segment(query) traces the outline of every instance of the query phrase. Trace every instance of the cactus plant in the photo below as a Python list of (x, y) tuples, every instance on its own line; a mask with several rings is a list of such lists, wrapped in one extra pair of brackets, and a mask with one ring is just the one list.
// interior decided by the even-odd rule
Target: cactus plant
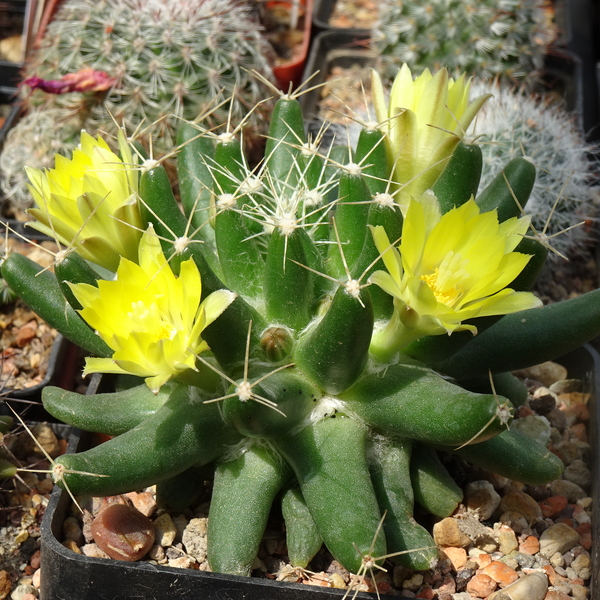
[[(122, 122), (130, 133), (151, 126), (156, 129), (155, 151), (171, 149), (171, 135), (181, 118), (192, 119), (209, 110), (217, 110), (215, 122), (222, 122), (228, 116), (238, 124), (265, 95), (264, 85), (250, 73), (256, 71), (271, 80), (271, 50), (249, 8), (236, 0), (187, 0), (183, 2), (172, 0), (65, 0), (48, 29), (41, 45), (27, 63), (24, 75), (32, 87), (50, 89), (43, 81), (58, 82), (91, 69), (100, 74), (110, 74), (113, 85), (104, 91), (73, 92), (63, 86), (51, 93), (23, 86), (25, 107), (41, 106), (38, 115), (49, 109), (59, 110), (61, 122), (69, 117), (78, 119), (81, 127), (93, 134), (100, 130), (114, 132)], [(16, 185), (25, 165), (41, 167), (57, 150), (36, 161), (35, 156), (57, 141), (55, 126), (46, 127), (37, 148), (28, 147), (32, 119), (17, 124), (4, 150), (13, 158), (2, 162), (2, 176), (19, 202), (32, 202), (25, 187)], [(260, 129), (264, 106), (248, 118), (248, 124)], [(57, 148), (64, 155), (72, 149), (66, 146)]]
[[(597, 194), (593, 186), (595, 164), (592, 158), (597, 152), (597, 146), (587, 142), (577, 126), (575, 117), (550, 100), (528, 95), (503, 86), (478, 82), (472, 88), (478, 93), (491, 93), (494, 97), (481, 109), (468, 134), (478, 137), (483, 155), (482, 185), (487, 185), (503, 166), (516, 156), (527, 156), (537, 166), (537, 177), (527, 207), (527, 213), (531, 215), (533, 227), (550, 238), (553, 246), (557, 252), (567, 257), (572, 256), (592, 241), (589, 228), (579, 226), (585, 221), (596, 217), (598, 209)], [(559, 259), (559, 254), (552, 253), (550, 258)]]
[[(377, 97), (375, 106), (380, 126), (364, 129), (353, 157), (344, 149), (321, 154), (315, 141), (306, 139), (300, 106), (294, 96), (282, 95), (275, 106), (263, 163), (250, 170), (235, 130), (216, 135), (198, 124), (184, 123), (179, 131), (178, 166), (182, 213), (161, 163), (150, 159), (141, 164), (138, 207), (144, 223), (136, 257), (122, 257), (114, 273), (103, 278), (69, 246), (55, 266), (55, 277), (16, 253), (8, 257), (1, 271), (15, 290), (68, 337), (89, 351), (85, 373), (134, 374), (139, 384), (120, 391), (86, 397), (48, 386), (42, 397), (48, 412), (80, 428), (112, 434), (112, 440), (84, 452), (59, 457), (53, 470), (54, 481), (76, 494), (111, 495), (154, 484), (163, 503), (179, 503), (177, 478), (192, 478), (197, 467), (215, 462), (215, 474), (208, 528), (208, 559), (214, 572), (249, 574), (273, 502), (282, 501), (288, 538), (296, 566), (306, 566), (322, 541), (348, 570), (361, 572), (390, 553), (413, 569), (427, 569), (438, 556), (431, 535), (412, 518), (414, 499), (440, 517), (453, 513), (461, 495), (435, 454), (445, 449), (509, 478), (535, 484), (554, 480), (563, 469), (560, 460), (537, 442), (511, 427), (512, 403), (522, 401), (522, 390), (508, 371), (561, 355), (600, 333), (599, 291), (544, 308), (529, 291), (547, 249), (538, 241), (522, 238), (530, 221), (514, 208), (513, 192), (524, 205), (533, 184), (536, 168), (522, 157), (504, 170), (511, 189), (494, 182), (475, 197), (481, 170), (481, 151), (476, 145), (446, 143), (442, 154), (438, 137), (422, 133), (426, 127), (445, 123), (449, 105), (465, 130), (483, 98), (468, 104), (469, 81), (426, 72), (414, 82), (405, 70), (387, 102)], [(405, 154), (408, 167), (417, 154), (423, 169), (443, 161), (446, 167), (421, 195), (400, 208), (394, 197), (405, 182), (395, 180), (396, 130), (388, 124), (400, 115), (404, 140), (414, 141), (415, 154)], [(73, 163), (59, 158), (54, 172), (31, 177), (45, 203), (57, 203), (50, 214), (55, 231), (63, 230), (65, 199), (49, 192), (47, 180), (63, 181), (74, 173)], [(467, 391), (459, 382), (489, 377), (490, 394)], [(403, 102), (411, 94), (430, 108), (417, 113)], [(111, 161), (105, 167), (121, 173), (124, 166)], [(102, 240), (117, 247), (114, 231)], [(78, 172), (85, 188), (89, 174)]]
[(393, 78), (399, 67), (406, 62), (414, 71), (445, 66), (452, 71), (463, 72), (486, 79), (502, 78), (509, 81), (531, 83), (543, 65), (543, 56), (556, 34), (547, 0), (466, 0), (429, 0), (425, 1), (388, 0), (379, 4), (379, 19), (373, 33), (376, 47), (380, 54), (381, 69), (387, 78)]

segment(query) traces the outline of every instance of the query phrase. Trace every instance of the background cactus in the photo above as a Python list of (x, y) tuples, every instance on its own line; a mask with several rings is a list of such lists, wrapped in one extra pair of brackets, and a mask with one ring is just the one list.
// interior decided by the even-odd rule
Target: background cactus
[[(533, 282), (545, 249), (539, 242), (520, 239), (528, 220), (516, 218), (513, 198), (503, 176), (470, 200), (479, 183), (482, 156), (477, 146), (459, 143), (431, 190), (409, 203), (404, 216), (389, 191), (392, 174), (387, 140), (377, 127), (362, 131), (356, 152), (334, 148), (325, 156), (305, 134), (299, 103), (285, 94), (275, 106), (263, 163), (249, 170), (241, 143), (230, 130), (217, 136), (198, 125), (185, 124), (179, 132), (178, 173), (184, 215), (174, 197), (165, 170), (154, 160), (144, 162), (139, 181), (140, 211), (148, 226), (140, 241), (138, 262), (121, 259), (116, 276), (104, 280), (73, 252), (55, 264), (56, 278), (18, 254), (9, 255), (1, 271), (11, 286), (64, 334), (96, 356), (87, 361), (86, 372), (133, 373), (147, 381), (129, 389), (86, 397), (46, 387), (43, 400), (48, 412), (79, 427), (116, 436), (99, 447), (59, 458), (52, 477), (76, 494), (113, 495), (156, 483), (160, 501), (180, 505), (178, 477), (193, 481), (195, 469), (214, 462), (215, 474), (208, 528), (208, 559), (214, 571), (249, 574), (272, 505), (286, 485), (298, 488), (291, 500), (285, 490), (286, 531), (298, 566), (307, 565), (322, 539), (336, 559), (355, 573), (385, 554), (420, 548), (396, 558), (413, 569), (426, 569), (438, 555), (430, 534), (412, 519), (414, 499), (438, 516), (451, 515), (461, 496), (432, 448), (443, 448), (513, 480), (536, 484), (556, 479), (563, 467), (559, 459), (538, 443), (509, 426), (513, 406), (503, 395), (470, 392), (456, 382), (494, 379), (495, 390), (520, 403), (525, 389), (507, 371), (556, 357), (600, 334), (598, 291), (551, 306), (519, 310), (540, 303), (524, 290)], [(530, 162), (516, 157), (506, 177), (523, 203), (532, 189), (535, 170)], [(419, 148), (439, 158), (438, 140), (429, 136), (422, 102), (417, 112), (403, 117), (408, 136), (424, 136)], [(403, 328), (413, 342), (398, 351), (383, 338)], [(439, 87), (432, 113), (445, 120), (448, 98)], [(414, 85), (428, 99), (430, 87), (449, 83), (441, 75)], [(152, 283), (164, 279), (173, 281), (153, 296)], [(67, 161), (59, 161), (57, 176), (69, 173)], [(98, 336), (71, 307), (90, 321)], [(290, 509), (289, 502), (300, 503), (305, 509)], [(384, 511), (383, 533), (376, 533)], [(510, 308), (494, 309), (507, 299)], [(398, 107), (392, 93), (391, 115)], [(525, 260), (514, 248), (533, 256)]]
[(486, 79), (492, 79), (498, 76), (509, 81), (522, 81), (526, 76), (529, 84), (543, 65), (543, 56), (556, 35), (549, 3), (545, 0), (467, 0), (428, 0), (424, 2), (407, 0), (387, 0), (379, 4), (379, 20), (373, 32), (376, 47), (380, 55), (380, 69), (387, 78), (392, 79), (404, 61), (417, 73), (427, 67), (431, 69), (447, 68), (452, 72), (463, 72)]
[[(24, 165), (43, 166), (48, 157), (38, 160), (42, 150), (59, 142), (54, 125), (35, 132), (40, 139), (34, 150), (30, 145), (32, 121), (49, 109), (59, 112), (59, 123), (72, 118), (79, 120), (80, 126), (94, 134), (99, 130), (113, 132), (122, 123), (130, 133), (151, 126), (155, 131), (155, 151), (159, 154), (172, 146), (171, 135), (180, 118), (193, 119), (201, 113), (224, 103), (215, 113), (215, 123), (222, 123), (230, 113), (233, 124), (239, 123), (266, 94), (264, 86), (251, 74), (253, 70), (271, 80), (271, 48), (262, 36), (258, 22), (247, 5), (236, 0), (185, 0), (65, 0), (55, 18), (49, 26), (40, 48), (33, 53), (25, 69), (25, 76), (55, 81), (88, 68), (108, 74), (115, 82), (107, 91), (50, 94), (24, 86), (22, 95), (27, 108), (36, 107), (36, 116), (17, 124), (3, 151), (11, 156), (3, 161), (1, 174), (6, 191), (20, 203), (32, 202), (24, 185), (18, 185)], [(248, 118), (248, 126), (260, 127), (263, 106)], [(71, 148), (66, 145), (57, 150), (66, 155)]]
[[(517, 156), (526, 156), (537, 166), (537, 177), (525, 211), (531, 215), (534, 228), (552, 238), (551, 243), (556, 250), (568, 258), (597, 240), (596, 228), (588, 223), (597, 217), (599, 200), (597, 189), (594, 185), (597, 146), (587, 143), (574, 117), (550, 100), (521, 93), (507, 87), (477, 82), (472, 89), (478, 94), (489, 93), (494, 95), (479, 113), (469, 132), (480, 144), (483, 155), (482, 185), (487, 185), (508, 161)], [(550, 259), (561, 260), (557, 254), (551, 253)], [(589, 222), (584, 226), (577, 226), (584, 222)]]

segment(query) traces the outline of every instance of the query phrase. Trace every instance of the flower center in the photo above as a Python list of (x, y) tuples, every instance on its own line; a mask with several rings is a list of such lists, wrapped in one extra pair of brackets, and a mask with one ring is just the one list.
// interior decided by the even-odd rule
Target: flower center
[(147, 306), (143, 301), (138, 301), (131, 304), (132, 309), (127, 315), (133, 325), (132, 329), (139, 331), (145, 331), (155, 336), (157, 340), (168, 339), (173, 339), (177, 333), (177, 330), (172, 323), (162, 318), (156, 305)]
[(468, 274), (464, 267), (466, 262), (457, 253), (449, 252), (440, 265), (436, 267), (433, 273), (421, 275), (421, 279), (425, 281), (434, 294), (437, 301), (448, 306), (455, 306), (464, 292), (463, 285), (464, 280), (468, 278)]
[(421, 275), (421, 279), (425, 281), (431, 290), (432, 290), (437, 301), (446, 305), (451, 305), (458, 295), (459, 293), (455, 287), (447, 289), (444, 289), (440, 286), (438, 281), (439, 277), (439, 268), (436, 267), (434, 273), (423, 275)]

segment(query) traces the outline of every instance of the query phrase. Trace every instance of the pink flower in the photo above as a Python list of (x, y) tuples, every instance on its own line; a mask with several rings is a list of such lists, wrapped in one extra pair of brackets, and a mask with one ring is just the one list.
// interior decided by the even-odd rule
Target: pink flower
[(93, 70), (94, 69), (86, 68), (74, 73), (69, 73), (56, 80), (47, 80), (35, 76), (28, 78), (23, 81), (23, 85), (28, 85), (32, 90), (39, 89), (47, 93), (54, 94), (62, 94), (72, 92), (92, 92), (105, 91), (117, 84), (117, 79), (109, 76), (106, 72)]

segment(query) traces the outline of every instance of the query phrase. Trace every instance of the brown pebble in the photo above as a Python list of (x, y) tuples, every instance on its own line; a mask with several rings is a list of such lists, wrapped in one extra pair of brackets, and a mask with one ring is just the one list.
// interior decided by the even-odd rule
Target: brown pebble
[(449, 546), (456, 547), (467, 547), (471, 542), (470, 538), (460, 530), (457, 519), (449, 517), (443, 519), (433, 526), (433, 536), (437, 545), (445, 547)]
[(155, 495), (150, 492), (139, 492), (141, 493), (132, 492), (125, 495), (132, 501), (134, 507), (147, 517), (151, 516), (156, 512), (157, 508), (155, 497)]
[(155, 534), (152, 522), (135, 508), (131, 506), (120, 504), (112, 504), (99, 512), (92, 525), (92, 534), (97, 545), (111, 558), (128, 561), (135, 561), (143, 557), (150, 549), (154, 542)]
[(423, 586), (419, 591), (416, 596), (417, 599), (426, 600), (433, 600), (436, 596), (436, 592), (430, 587), (432, 586)]
[(33, 569), (39, 569), (40, 565), (40, 550), (36, 550), (32, 555), (30, 559), (30, 564)]
[(574, 436), (579, 440), (584, 442), (588, 442), (587, 433), (587, 426), (583, 423), (578, 423), (571, 426), (570, 429)]
[(568, 503), (568, 499), (564, 496), (560, 496), (551, 496), (548, 498), (539, 502), (543, 517), (548, 518), (552, 518), (556, 516), (560, 513), (567, 507)]
[(541, 509), (537, 502), (529, 495), (521, 491), (513, 490), (504, 495), (500, 504), (500, 509), (505, 512), (510, 511), (518, 512), (524, 516), (530, 524), (533, 523), (542, 518), (542, 514)]
[(26, 324), (19, 329), (15, 337), (15, 342), (19, 348), (23, 348), (36, 336), (36, 332), (34, 328), (30, 324)]
[(553, 590), (551, 590), (546, 593), (546, 595), (543, 600), (573, 600), (570, 596), (559, 591)]
[(7, 570), (0, 570), (0, 598), (7, 598), (11, 590), (11, 584)]
[(528, 536), (524, 541), (520, 543), (519, 548), (519, 552), (530, 555), (534, 555), (538, 553), (540, 548), (539, 544), (539, 540), (534, 536)]
[(68, 549), (74, 552), (81, 554), (81, 551), (75, 541), (70, 539), (67, 539), (62, 542), (63, 546)]
[(481, 569), (481, 573), (489, 576), (502, 588), (506, 587), (518, 579), (518, 574), (516, 570), (501, 562), (497, 561), (492, 561), (487, 567)]
[(475, 575), (467, 584), (466, 590), (473, 596), (480, 598), (485, 598), (491, 594), (496, 588), (496, 582), (488, 575), (481, 573)]
[(32, 585), (37, 588), (39, 589), (41, 584), (41, 569), (39, 568), (33, 573), (32, 578)]
[(464, 548), (450, 547), (444, 547), (443, 552), (448, 558), (451, 562), (454, 570), (458, 571), (459, 569), (463, 568), (467, 561), (467, 554)]

